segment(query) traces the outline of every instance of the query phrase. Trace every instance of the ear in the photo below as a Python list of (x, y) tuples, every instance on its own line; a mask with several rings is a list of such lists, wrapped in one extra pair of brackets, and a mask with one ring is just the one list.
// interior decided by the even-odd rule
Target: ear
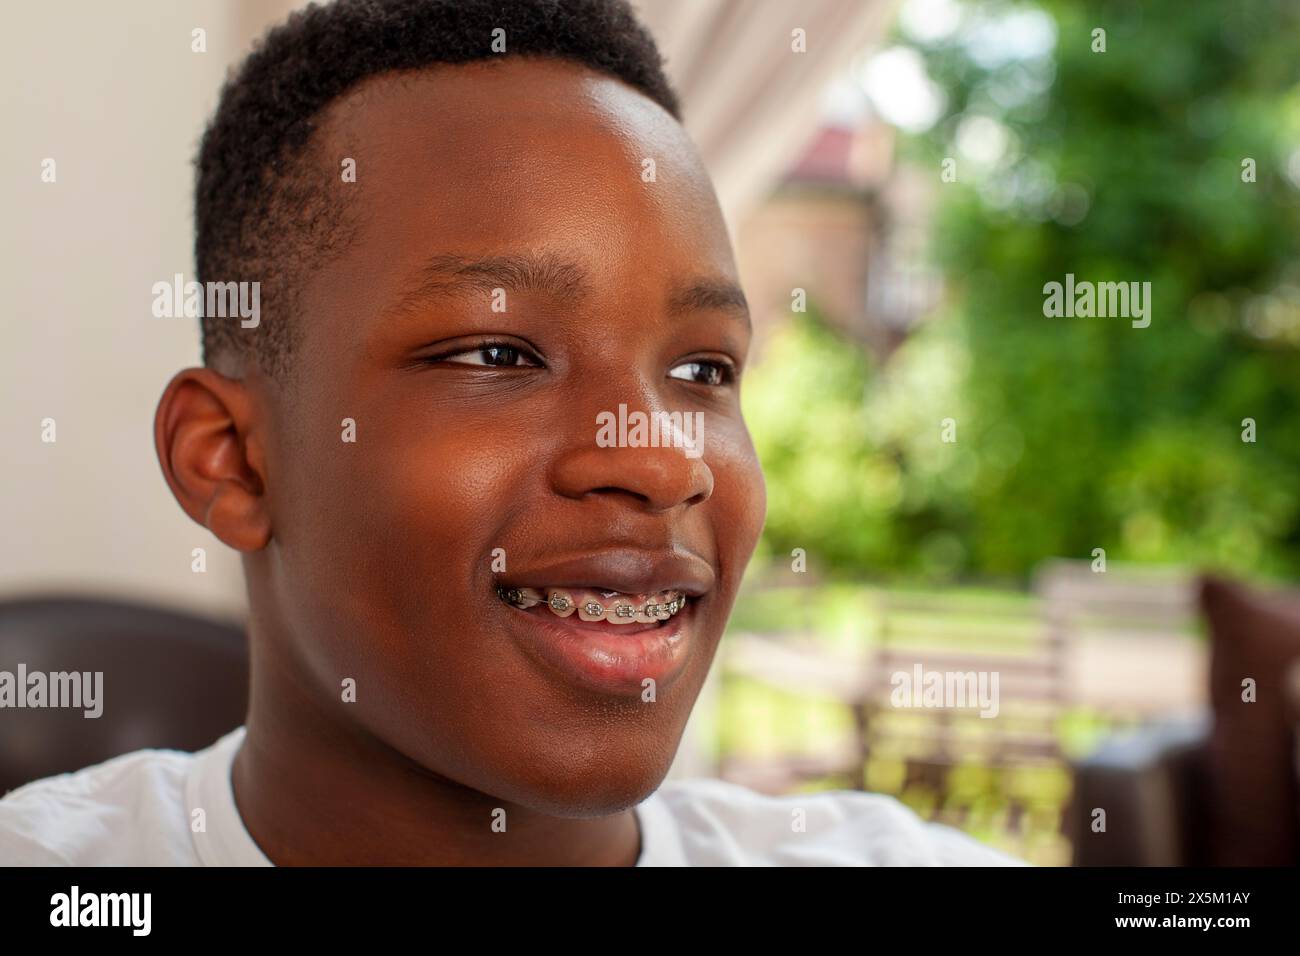
[(196, 522), (208, 528), (220, 541), (241, 552), (259, 551), (270, 541), (271, 533), (261, 437), (265, 432), (249, 385), (208, 368), (189, 368), (174, 375), (160, 399), (154, 422), (155, 447), (166, 482), (183, 510)]

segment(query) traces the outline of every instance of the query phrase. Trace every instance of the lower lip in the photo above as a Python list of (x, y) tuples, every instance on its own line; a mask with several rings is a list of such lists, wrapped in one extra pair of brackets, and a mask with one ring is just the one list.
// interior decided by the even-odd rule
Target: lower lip
[(658, 691), (684, 668), (690, 647), (688, 626), (698, 598), (691, 598), (683, 609), (657, 627), (639, 630), (637, 625), (608, 625), (574, 624), (540, 607), (528, 610), (503, 605), (513, 622), (512, 630), (518, 637), (525, 652), (575, 685), (608, 696), (636, 696), (645, 692), (644, 681), (650, 678)]

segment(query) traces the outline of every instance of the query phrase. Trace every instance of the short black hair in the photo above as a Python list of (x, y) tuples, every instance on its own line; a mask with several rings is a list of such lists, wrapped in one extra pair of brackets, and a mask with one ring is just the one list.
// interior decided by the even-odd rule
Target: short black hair
[[(309, 144), (323, 108), (365, 79), (387, 72), (513, 56), (555, 58), (575, 62), (619, 79), (648, 96), (680, 121), (680, 108), (655, 43), (626, 0), (337, 0), (326, 5), (310, 4), (269, 33), (224, 84), (216, 111), (202, 138), (196, 162), (195, 255), (199, 282), (259, 281), (259, 310), (269, 318), (251, 329), (227, 318), (205, 316), (201, 321), (204, 364), (226, 351), (254, 361), (269, 375), (284, 371), (297, 339), (294, 288), (306, 269), (347, 244), (350, 234), (342, 196), (328, 187), (341, 179), (340, 170), (312, 160)], [(493, 52), (494, 30), (505, 30), (506, 53)]]

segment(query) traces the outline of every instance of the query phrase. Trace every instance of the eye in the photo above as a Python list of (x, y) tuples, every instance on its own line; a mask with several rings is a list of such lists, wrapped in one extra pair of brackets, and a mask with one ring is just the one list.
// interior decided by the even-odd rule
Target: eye
[(473, 348), (439, 357), (436, 361), (457, 364), (498, 367), (527, 366), (534, 367), (540, 365), (525, 349), (510, 344), (494, 342), (486, 342)]
[(734, 368), (728, 363), (704, 360), (692, 360), (678, 365), (669, 371), (669, 377), (680, 379), (703, 385), (716, 386), (727, 384), (734, 380), (735, 374)]

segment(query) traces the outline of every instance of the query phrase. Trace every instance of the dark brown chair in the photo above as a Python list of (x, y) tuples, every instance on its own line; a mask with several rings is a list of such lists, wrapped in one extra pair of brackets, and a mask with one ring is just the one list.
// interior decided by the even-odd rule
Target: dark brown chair
[[(1073, 764), (1075, 786), (1067, 816), (1075, 866), (1202, 866), (1221, 865), (1213, 856), (1210, 837), (1213, 824), (1213, 809), (1209, 794), (1210, 769), (1206, 750), (1214, 716), (1206, 712), (1158, 720), (1108, 738), (1091, 753)], [(1106, 812), (1104, 832), (1095, 826), (1094, 812), (1100, 808)]]
[(17, 677), (21, 664), (26, 673), (102, 672), (102, 715), (87, 718), (85, 708), (3, 707), (0, 712), (0, 794), (37, 779), (86, 767), (140, 748), (164, 748), (191, 751), (203, 748), (244, 721), (247, 703), (248, 661), (246, 635), (241, 627), (177, 611), (131, 603), (79, 597), (44, 597), (0, 602), (0, 671)]
[[(1210, 709), (1200, 714), (1161, 720), (1111, 739), (1074, 766), (1076, 788), (1069, 815), (1075, 866), (1300, 866), (1300, 590), (1263, 589), (1207, 574), (1199, 581), (1199, 602), (1210, 626)], [(1094, 830), (1091, 819), (1098, 808), (1106, 811), (1106, 831)], [(1257, 692), (1249, 702), (1243, 697), (1243, 680), (1254, 680)]]

